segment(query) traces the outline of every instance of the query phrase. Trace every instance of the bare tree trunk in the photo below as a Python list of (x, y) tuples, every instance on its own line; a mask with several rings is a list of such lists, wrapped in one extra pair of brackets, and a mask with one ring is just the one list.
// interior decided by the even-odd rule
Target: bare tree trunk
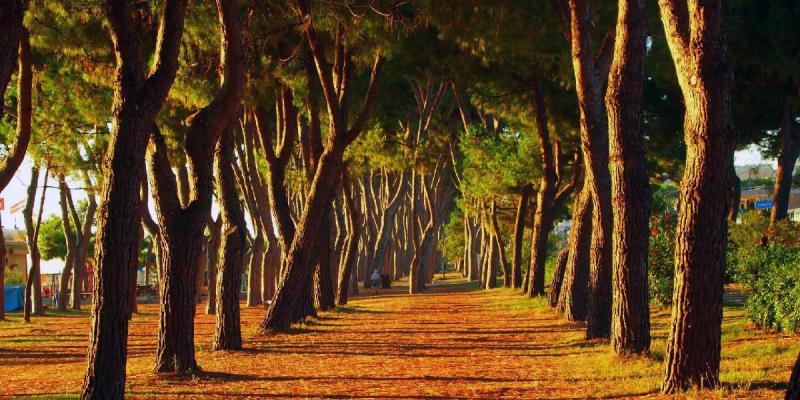
[(356, 195), (356, 190), (350, 182), (349, 174), (346, 170), (343, 175), (343, 195), (347, 230), (347, 234), (343, 250), (343, 256), (340, 261), (337, 294), (337, 304), (342, 306), (347, 305), (350, 288), (351, 276), (356, 260), (360, 234), (361, 218), (360, 211), (354, 198)]
[(207, 253), (207, 263), (208, 267), (207, 288), (208, 294), (206, 310), (206, 314), (216, 314), (217, 292), (217, 282), (219, 259), (219, 251), (221, 247), (222, 235), (222, 227), (223, 223), (221, 214), (214, 220), (209, 214), (208, 219), (209, 219), (208, 228), (210, 233), (206, 247)]
[[(32, 73), (29, 38), (27, 30), (23, 27), (23, 19), (28, 5), (28, 1), (12, 0), (5, 5), (6, 11), (0, 17), (0, 119), (4, 112), (4, 98), (7, 86), (17, 64), (19, 73), (18, 79), (17, 124), (13, 143), (7, 155), (0, 164), (0, 192), (6, 187), (20, 166), (26, 154), (31, 135), (32, 106), (31, 102), (32, 82)], [(4, 237), (0, 237), (0, 321), (4, 320), (4, 297), (3, 288), (7, 251)], [(2, 224), (0, 224), (0, 236), (2, 236)]]
[[(522, 287), (522, 251), (525, 226), (525, 220), (527, 216), (528, 201), (530, 196), (531, 189), (531, 185), (525, 185), (521, 191), (516, 214), (514, 230), (512, 269), (512, 287), (516, 289)], [(469, 249), (470, 245), (468, 241), (465, 241), (465, 249)], [(469, 228), (465, 228), (466, 233)], [(465, 259), (469, 256), (466, 254)]]
[(266, 251), (264, 240), (264, 235), (260, 228), (256, 228), (257, 232), (257, 236), (253, 241), (250, 251), (251, 254), (247, 269), (247, 306), (251, 307), (262, 305), (261, 290), (261, 285), (262, 279), (260, 270), (264, 263), (264, 258)]
[(554, 151), (549, 132), (547, 112), (541, 82), (537, 80), (535, 84), (534, 96), (536, 108), (536, 119), (537, 131), (542, 160), (542, 175), (539, 185), (536, 203), (536, 209), (532, 229), (531, 257), (529, 271), (529, 280), (527, 288), (527, 296), (534, 297), (544, 294), (544, 280), (548, 237), (553, 225), (553, 211), (558, 182), (558, 172), (556, 168), (558, 154)]
[(611, 243), (613, 224), (613, 217), (611, 211), (611, 180), (608, 168), (609, 163), (607, 121), (604, 114), (603, 101), (602, 68), (597, 68), (593, 57), (592, 24), (588, 0), (570, 0), (572, 56), (576, 82), (576, 89), (581, 117), (581, 138), (586, 166), (586, 185), (591, 193), (593, 208), (592, 233), (590, 252), (589, 305), (587, 316), (587, 339), (609, 337), (610, 332), (612, 292)]
[(667, 343), (665, 362), (666, 369), (661, 391), (669, 394), (695, 387), (716, 387), (719, 383), (719, 373), (721, 341), (723, 274), (726, 258), (727, 236), (727, 218), (729, 205), (730, 165), (736, 141), (730, 118), (730, 94), (733, 78), (726, 56), (725, 40), (722, 29), (722, 5), (720, 0), (687, 3), (674, 0), (663, 0), (659, 3), (663, 23), (685, 104), (684, 131), (687, 153), (683, 177), (681, 181), (679, 212), (676, 235), (675, 266), (676, 271), (670, 336)]
[(81, 308), (81, 295), (84, 289), (83, 285), (86, 275), (86, 266), (88, 259), (88, 249), (97, 210), (97, 203), (95, 197), (94, 186), (89, 177), (88, 172), (84, 171), (84, 184), (87, 189), (88, 206), (82, 222), (81, 222), (71, 197), (67, 199), (69, 204), (78, 235), (77, 242), (77, 252), (74, 264), (72, 284), (72, 292), (70, 298), (70, 308), (77, 310)]
[(557, 305), (564, 279), (567, 263), (569, 256), (569, 246), (565, 246), (559, 253), (556, 263), (551, 283), (551, 288), (548, 297), (548, 305), (551, 307), (556, 307)]
[(557, 309), (562, 312), (568, 321), (585, 321), (587, 314), (588, 294), (589, 256), (589, 246), (591, 238), (592, 208), (591, 196), (588, 188), (584, 186), (577, 196), (573, 205), (572, 222), (568, 240), (569, 255)]
[(505, 245), (500, 232), (497, 220), (496, 202), (493, 200), (491, 207), (491, 218), (492, 228), (495, 234), (495, 245), (497, 249), (499, 262), (504, 274), (503, 284), (505, 288), (510, 288), (512, 285), (512, 277), (510, 265), (508, 264), (505, 251)]
[(642, 133), (645, 47), (645, 32), (644, 5), (642, 0), (620, 0), (616, 30), (616, 42), (606, 98), (609, 132), (612, 187), (612, 205), (614, 214), (612, 243), (613, 251), (613, 304), (611, 341), (614, 352), (619, 355), (648, 353), (650, 345), (650, 329), (648, 283), (647, 273), (649, 210), (651, 199), (644, 155), (644, 142)]
[(780, 141), (780, 151), (777, 158), (778, 162), (776, 177), (776, 181), (773, 194), (773, 206), (771, 210), (770, 220), (770, 224), (774, 224), (775, 222), (786, 218), (787, 214), (795, 164), (800, 154), (800, 128), (795, 120), (794, 114), (791, 106), (787, 101), (785, 105), (783, 119), (781, 126)]
[[(329, 310), (335, 307), (335, 298), (333, 290), (333, 285), (331, 269), (331, 228), (330, 224), (332, 215), (330, 211), (324, 217), (320, 227), (320, 234), (318, 239), (318, 250), (317, 252), (318, 262), (315, 268), (314, 281), (314, 293), (315, 303), (321, 311)], [(331, 196), (331, 204), (334, 196)]]
[(223, 251), (218, 274), (218, 279), (215, 335), (213, 345), (214, 350), (241, 350), (242, 345), (239, 298), (239, 292), (241, 281), (241, 274), (244, 263), (244, 251), (246, 240), (246, 227), (244, 214), (236, 187), (232, 165), (233, 161), (233, 137), (234, 127), (230, 126), (222, 135), (217, 145), (215, 157), (215, 173), (219, 196), (220, 207), (223, 225), (222, 247)]
[(195, 299), (196, 283), (195, 277), (203, 250), (204, 232), (211, 207), (214, 182), (213, 171), (215, 147), (220, 137), (238, 115), (244, 82), (244, 49), (242, 28), (238, 15), (238, 7), (235, 0), (219, 0), (217, 4), (222, 45), (220, 67), (223, 73), (222, 85), (211, 102), (192, 116), (183, 146), (189, 162), (191, 191), (189, 204), (185, 207), (181, 206), (176, 179), (167, 159), (165, 141), (155, 126), (151, 126), (151, 137), (148, 154), (153, 192), (160, 223), (160, 243), (162, 250), (162, 272), (161, 313), (155, 372), (193, 373), (197, 368), (194, 345), (194, 319), (196, 311)]
[(31, 314), (38, 316), (44, 315), (44, 310), (42, 296), (40, 265), (41, 258), (38, 243), (38, 236), (42, 218), (43, 209), (46, 193), (49, 174), (49, 165), (45, 172), (38, 214), (36, 221), (33, 218), (33, 211), (37, 190), (39, 174), (38, 166), (33, 166), (31, 174), (31, 181), (27, 191), (28, 196), (25, 208), (23, 210), (29, 254), (31, 265), (28, 273), (25, 290), (24, 317), (25, 322), (30, 322), (30, 318)]
[(152, 72), (147, 76), (142, 60), (136, 12), (130, 3), (108, 1), (104, 7), (118, 63), (114, 81), (114, 104), (112, 108), (112, 131), (103, 166), (104, 178), (99, 209), (95, 255), (95, 276), (93, 316), (86, 371), (81, 394), (81, 399), (120, 399), (124, 398), (127, 349), (130, 260), (136, 259), (138, 252), (137, 232), (140, 224), (140, 213), (131, 211), (139, 206), (141, 185), (145, 169), (144, 156), (150, 130), (173, 82), (176, 74), (186, 6), (186, 0), (166, 0), (161, 18), (159, 42)]
[(64, 232), (67, 252), (65, 258), (64, 267), (60, 277), (59, 294), (56, 308), (60, 311), (66, 311), (67, 307), (67, 301), (70, 292), (69, 287), (69, 283), (73, 272), (78, 246), (76, 234), (72, 227), (73, 225), (70, 220), (70, 216), (67, 192), (70, 190), (67, 185), (63, 173), (59, 177), (59, 202), (61, 211), (62, 223), (62, 228)]

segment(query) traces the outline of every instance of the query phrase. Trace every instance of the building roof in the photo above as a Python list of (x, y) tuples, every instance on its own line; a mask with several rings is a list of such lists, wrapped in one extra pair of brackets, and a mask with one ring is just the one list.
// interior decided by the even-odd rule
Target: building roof
[(3, 232), (4, 238), (6, 242), (20, 242), (25, 243), (26, 239), (26, 233), (24, 230), (9, 228), (3, 228)]
[(28, 249), (26, 239), (26, 233), (24, 230), (8, 228), (4, 228), (3, 233), (7, 249), (14, 250), (16, 254), (27, 254)]

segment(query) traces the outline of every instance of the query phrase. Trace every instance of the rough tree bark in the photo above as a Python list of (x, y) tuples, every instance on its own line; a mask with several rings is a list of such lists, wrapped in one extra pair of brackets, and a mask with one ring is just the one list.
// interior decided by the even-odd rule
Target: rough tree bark
[[(0, 7), (9, 7), (6, 13), (0, 12), (0, 29), (2, 33), (0, 41), (0, 118), (3, 114), (5, 91), (11, 76), (17, 63), (19, 72), (18, 83), (17, 122), (14, 141), (8, 154), (0, 165), (0, 191), (4, 190), (21, 164), (27, 151), (31, 136), (32, 104), (31, 100), (32, 80), (32, 73), (29, 38), (27, 31), (22, 25), (22, 19), (28, 2), (12, 1)], [(6, 258), (6, 250), (5, 239), (2, 233), (2, 223), (0, 223), (0, 287), (3, 287)], [(0, 289), (0, 306), (4, 300), (3, 291)], [(4, 320), (4, 310), (0, 308), (0, 321)]]
[(559, 173), (556, 169), (557, 159), (560, 155), (555, 152), (550, 137), (546, 108), (540, 80), (535, 82), (534, 97), (535, 101), (537, 133), (541, 155), (542, 176), (539, 183), (535, 212), (532, 229), (531, 251), (527, 292), (528, 296), (533, 297), (544, 294), (544, 279), (548, 237), (553, 225), (554, 200), (556, 195)]
[(194, 347), (194, 329), (196, 276), (203, 250), (204, 232), (210, 211), (214, 187), (213, 166), (215, 147), (223, 131), (234, 121), (238, 111), (244, 80), (244, 55), (243, 34), (235, 0), (217, 0), (221, 37), (221, 58), (222, 84), (215, 98), (206, 106), (193, 115), (189, 121), (184, 147), (189, 162), (191, 191), (187, 207), (181, 207), (176, 180), (166, 155), (166, 146), (163, 138), (155, 125), (151, 126), (151, 134), (148, 152), (151, 184), (158, 213), (163, 270), (160, 298), (161, 308), (155, 372), (191, 373), (197, 369)]
[(86, 371), (81, 394), (81, 399), (120, 399), (124, 397), (127, 350), (129, 285), (130, 264), (138, 255), (138, 233), (141, 215), (131, 211), (139, 206), (140, 185), (144, 176), (144, 155), (153, 121), (160, 110), (176, 75), (187, 0), (166, 0), (161, 18), (153, 70), (146, 75), (139, 29), (138, 13), (130, 2), (107, 0), (103, 9), (107, 18), (117, 62), (114, 81), (114, 97), (110, 143), (103, 162), (104, 181), (101, 190), (95, 254), (95, 278), (93, 315)]
[(217, 145), (214, 164), (223, 226), (222, 247), (222, 256), (218, 271), (216, 322), (213, 350), (241, 350), (242, 346), (239, 299), (239, 292), (241, 281), (241, 273), (243, 268), (246, 239), (246, 226), (243, 212), (235, 182), (232, 164), (234, 142), (233, 138), (234, 128), (230, 127), (227, 131), (223, 133)]
[(600, 77), (603, 73), (603, 69), (596, 66), (593, 54), (592, 31), (592, 19), (590, 13), (588, 0), (570, 0), (572, 61), (576, 82), (576, 89), (581, 117), (581, 139), (586, 170), (586, 185), (592, 196), (593, 214), (590, 253), (589, 304), (587, 316), (587, 339), (609, 337), (610, 332), (612, 292), (611, 243), (613, 224), (613, 217), (611, 211), (611, 180), (608, 168), (609, 159), (607, 123), (603, 108), (603, 81)]
[(49, 173), (49, 167), (46, 169), (37, 219), (34, 221), (33, 214), (38, 187), (39, 169), (35, 164), (31, 173), (31, 180), (28, 187), (26, 204), (23, 210), (23, 217), (26, 230), (26, 238), (31, 264), (28, 272), (25, 289), (25, 297), (23, 313), (25, 322), (30, 322), (30, 318), (31, 314), (39, 316), (43, 315), (44, 311), (42, 301), (41, 286), (40, 263), (41, 256), (38, 246), (38, 238), (46, 192)]
[(569, 256), (569, 246), (565, 246), (559, 253), (555, 266), (550, 291), (548, 295), (548, 305), (551, 307), (557, 307), (558, 302), (565, 275), (567, 263)]
[(86, 266), (88, 258), (88, 248), (92, 233), (92, 228), (95, 222), (95, 216), (97, 209), (94, 186), (87, 172), (83, 171), (85, 188), (88, 201), (88, 206), (82, 221), (80, 219), (71, 197), (67, 198), (75, 227), (77, 236), (77, 247), (76, 256), (74, 262), (72, 284), (72, 290), (70, 298), (70, 308), (77, 310), (81, 308), (81, 296), (86, 273)]
[(347, 234), (343, 248), (343, 255), (340, 261), (339, 273), (337, 291), (337, 305), (342, 306), (347, 305), (350, 290), (349, 289), (353, 270), (356, 263), (360, 234), (362, 223), (362, 216), (355, 200), (357, 192), (349, 177), (349, 171), (343, 172), (343, 179), (342, 184), (344, 189), (343, 194), (346, 220)]
[[(17, 64), (18, 51), (23, 40), (27, 43), (27, 32), (23, 24), (25, 14), (29, 5), (29, 0), (12, 0), (4, 1), (0, 6), (0, 117), (2, 117), (4, 112), (4, 101), (6, 90)], [(9, 183), (0, 181), (0, 188), (3, 188)]]
[(570, 321), (585, 321), (587, 313), (589, 263), (589, 249), (591, 237), (592, 211), (592, 202), (589, 190), (585, 185), (576, 197), (573, 207), (571, 227), (568, 240), (569, 255), (557, 309)]
[[(522, 246), (524, 238), (524, 232), (525, 222), (528, 212), (528, 204), (530, 195), (532, 188), (529, 184), (522, 188), (520, 193), (515, 220), (513, 244), (512, 266), (511, 270), (512, 280), (512, 287), (516, 289), (522, 286)], [(465, 236), (469, 239), (469, 229), (467, 226), (467, 221), (465, 216)], [(465, 240), (465, 250), (467, 251), (470, 247), (469, 240)], [(468, 251), (464, 257), (466, 261), (469, 257)]]
[(207, 257), (208, 269), (207, 288), (208, 294), (206, 310), (206, 314), (212, 315), (216, 313), (218, 273), (219, 257), (219, 251), (221, 247), (222, 225), (223, 225), (221, 213), (215, 219), (208, 215), (208, 224), (209, 236), (207, 246)]
[(372, 108), (382, 59), (379, 51), (377, 52), (363, 105), (351, 127), (348, 129), (349, 86), (343, 78), (342, 84), (334, 86), (333, 72), (328, 66), (322, 45), (318, 38), (307, 0), (296, 0), (296, 7), (303, 21), (307, 40), (314, 60), (330, 120), (330, 133), (315, 170), (315, 175), (309, 190), (295, 234), (284, 261), (285, 270), (260, 329), (262, 333), (270, 331), (285, 331), (289, 329), (292, 317), (302, 305), (302, 288), (310, 282), (316, 257), (313, 252), (319, 233), (319, 226), (330, 207), (334, 185), (341, 172), (344, 151), (362, 132)]
[(720, 0), (690, 1), (660, 0), (661, 17), (685, 104), (684, 133), (687, 150), (684, 174), (681, 180), (679, 212), (676, 235), (675, 266), (676, 271), (670, 335), (667, 344), (665, 359), (666, 370), (662, 388), (663, 393), (673, 393), (693, 387), (716, 387), (719, 383), (723, 279), (727, 242), (727, 217), (729, 205), (730, 166), (736, 139), (731, 123), (730, 100), (733, 76), (726, 58), (726, 46), (722, 28), (722, 5)]
[(61, 212), (62, 228), (64, 232), (66, 245), (66, 255), (64, 261), (64, 267), (60, 276), (59, 293), (57, 304), (58, 311), (66, 311), (67, 307), (67, 301), (70, 292), (69, 287), (70, 278), (72, 277), (76, 258), (76, 254), (78, 245), (76, 232), (73, 230), (73, 226), (70, 215), (68, 201), (68, 193), (70, 190), (66, 182), (64, 175), (60, 174), (58, 178), (59, 184), (59, 203)]
[(648, 283), (647, 275), (649, 210), (651, 199), (644, 155), (643, 118), (644, 65), (645, 55), (645, 32), (644, 5), (642, 0), (619, 0), (616, 32), (616, 40), (606, 96), (610, 146), (610, 161), (612, 184), (613, 235), (612, 239), (613, 291), (611, 342), (613, 351), (619, 355), (648, 353), (650, 344), (650, 329)]
[(512, 277), (510, 265), (508, 264), (505, 249), (505, 245), (499, 227), (497, 220), (496, 200), (493, 200), (490, 209), (490, 219), (495, 239), (495, 244), (498, 254), (499, 263), (503, 271), (504, 276), (503, 283), (503, 287), (510, 288), (512, 285)]

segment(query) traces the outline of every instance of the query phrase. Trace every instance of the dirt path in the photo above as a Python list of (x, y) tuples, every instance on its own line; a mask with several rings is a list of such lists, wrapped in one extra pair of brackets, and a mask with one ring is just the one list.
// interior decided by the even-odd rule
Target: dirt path
[[(233, 353), (210, 352), (207, 346), (213, 333), (214, 316), (199, 315), (197, 321), (198, 361), (204, 371), (191, 380), (156, 376), (150, 371), (154, 355), (157, 308), (146, 305), (132, 323), (129, 347), (128, 392), (132, 398), (268, 398), (491, 399), (501, 398), (554, 399), (656, 397), (661, 367), (657, 357), (620, 361), (610, 356), (607, 345), (582, 340), (582, 327), (562, 322), (545, 307), (538, 307), (507, 291), (465, 291), (465, 284), (436, 286), (424, 295), (385, 294), (355, 299), (348, 308), (328, 314), (292, 333), (260, 338), (254, 331), (264, 312), (260, 309), (243, 309), (246, 351)], [(13, 322), (0, 325), (0, 395), (41, 395), (71, 398), (77, 394), (82, 377), (88, 321), (84, 316), (50, 316), (42, 324), (24, 325)], [(779, 398), (779, 376), (773, 383), (765, 381), (734, 397)], [(778, 370), (791, 363), (791, 353), (778, 361)], [(656, 336), (664, 329), (656, 314)], [(795, 340), (786, 352), (797, 349)]]

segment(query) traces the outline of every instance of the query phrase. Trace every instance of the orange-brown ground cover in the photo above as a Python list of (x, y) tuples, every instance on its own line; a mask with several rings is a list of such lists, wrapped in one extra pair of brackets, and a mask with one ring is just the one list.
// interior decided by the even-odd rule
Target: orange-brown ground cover
[[(132, 321), (129, 341), (128, 394), (131, 398), (326, 398), (452, 399), (538, 398), (547, 399), (656, 397), (669, 312), (655, 309), (653, 357), (616, 360), (604, 343), (583, 341), (581, 326), (564, 322), (537, 301), (526, 300), (508, 290), (476, 291), (463, 284), (437, 285), (424, 295), (408, 296), (398, 291), (354, 299), (347, 308), (328, 313), (289, 334), (260, 337), (254, 332), (265, 311), (259, 308), (244, 308), (242, 315), (246, 349), (241, 352), (212, 352), (209, 347), (215, 320), (199, 311), (196, 326), (197, 357), (203, 371), (188, 380), (151, 373), (156, 342), (158, 306), (144, 305)], [(25, 325), (16, 313), (0, 325), (0, 394), (11, 397), (76, 398), (82, 381), (89, 321), (86, 312), (48, 315)], [(780, 398), (800, 342), (797, 337), (762, 333), (748, 328), (740, 309), (726, 308), (722, 374), (725, 387), (715, 392), (690, 393), (688, 397), (715, 398)]]

